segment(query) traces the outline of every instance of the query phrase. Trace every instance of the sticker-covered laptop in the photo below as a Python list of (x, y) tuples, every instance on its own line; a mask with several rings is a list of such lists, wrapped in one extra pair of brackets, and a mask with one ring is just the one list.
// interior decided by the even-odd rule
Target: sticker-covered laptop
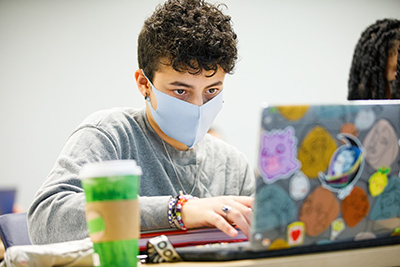
[(273, 249), (299, 246), (374, 239), (398, 234), (400, 223), (399, 132), (400, 134), (400, 106), (396, 104), (349, 104), (347, 105), (273, 106), (265, 108), (262, 115), (262, 127), (258, 160), (258, 176), (252, 237), (252, 245), (254, 249)]
[(360, 102), (356, 101), (338, 105), (268, 106), (262, 109), (261, 125), (256, 174), (257, 181), (250, 243), (245, 245), (235, 244), (205, 248), (182, 248), (176, 251), (182, 254), (185, 260), (224, 260), (254, 258), (355, 248), (400, 243), (400, 182), (399, 173), (400, 157), (399, 148), (400, 126), (400, 104), (396, 101), (368, 101)]

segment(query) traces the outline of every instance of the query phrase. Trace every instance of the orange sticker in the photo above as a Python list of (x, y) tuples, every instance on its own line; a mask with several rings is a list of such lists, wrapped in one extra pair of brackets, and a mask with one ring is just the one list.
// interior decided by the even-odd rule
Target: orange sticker
[(339, 204), (334, 195), (331, 191), (320, 186), (319, 186), (310, 194), (304, 202), (301, 208), (299, 217), (300, 221), (304, 222), (306, 234), (310, 236), (316, 236), (320, 234), (330, 227), (331, 223), (336, 219), (339, 213)]
[(382, 166), (391, 166), (398, 154), (399, 150), (398, 142), (398, 138), (394, 129), (390, 123), (386, 120), (382, 119), (376, 123), (366, 136), (364, 140), (363, 145), (366, 150), (366, 160), (368, 164), (376, 170)]
[(316, 178), (319, 172), (325, 171), (329, 165), (330, 159), (337, 147), (335, 140), (331, 136), (325, 129), (320, 126), (317, 126), (310, 131), (303, 140), (298, 150), (298, 158), (302, 165), (301, 171), (308, 177), (311, 178)]
[(353, 123), (346, 123), (344, 124), (343, 124), (340, 130), (340, 133), (345, 133), (350, 134), (356, 137), (358, 136), (358, 131), (356, 127)]
[(280, 106), (278, 107), (277, 107), (279, 111), (282, 115), (284, 117), (288, 120), (297, 120), (301, 118), (302, 118), (309, 108), (309, 106)]
[(369, 203), (367, 195), (361, 187), (354, 187), (352, 191), (349, 196), (348, 196), (342, 201), (341, 206), (343, 218), (346, 224), (350, 227), (354, 227), (368, 214), (369, 210)]

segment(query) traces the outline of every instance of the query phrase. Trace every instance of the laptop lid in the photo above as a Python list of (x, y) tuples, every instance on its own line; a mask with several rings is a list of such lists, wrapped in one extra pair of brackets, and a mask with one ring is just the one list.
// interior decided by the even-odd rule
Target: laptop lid
[(262, 109), (260, 140), (258, 159), (257, 181), (251, 239), (251, 248), (256, 251), (276, 250), (306, 246), (314, 246), (338, 243), (354, 243), (355, 241), (388, 238), (399, 234), (400, 220), (400, 189), (399, 166), (400, 106), (398, 101), (356, 101), (338, 105), (316, 105), (290, 106), (284, 105), (268, 106)]

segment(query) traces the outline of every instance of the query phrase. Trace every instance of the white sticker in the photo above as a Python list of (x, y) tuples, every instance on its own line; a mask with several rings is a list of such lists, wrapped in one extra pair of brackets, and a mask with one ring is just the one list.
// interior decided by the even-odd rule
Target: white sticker
[(375, 113), (371, 110), (362, 110), (357, 113), (355, 120), (355, 125), (358, 130), (366, 130), (370, 128), (373, 124), (376, 118)]
[(305, 197), (308, 193), (310, 189), (310, 183), (309, 178), (304, 175), (301, 171), (299, 171), (292, 177), (290, 183), (289, 188), (290, 196), (295, 200), (300, 200), (305, 198)]

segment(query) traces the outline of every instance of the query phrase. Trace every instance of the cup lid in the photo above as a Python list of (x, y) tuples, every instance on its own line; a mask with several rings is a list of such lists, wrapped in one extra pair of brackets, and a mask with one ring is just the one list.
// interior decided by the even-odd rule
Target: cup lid
[(124, 175), (142, 175), (142, 170), (137, 164), (135, 160), (112, 160), (108, 161), (105, 161), (89, 163), (85, 164), (81, 170), (79, 175), (80, 179), (99, 177), (115, 176)]

